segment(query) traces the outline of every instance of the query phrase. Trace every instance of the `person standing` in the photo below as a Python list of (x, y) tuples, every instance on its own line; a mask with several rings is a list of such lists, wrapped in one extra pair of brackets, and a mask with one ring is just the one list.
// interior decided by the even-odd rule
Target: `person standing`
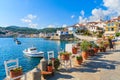
[(110, 51), (112, 49), (114, 49), (113, 44), (111, 39), (108, 39)]

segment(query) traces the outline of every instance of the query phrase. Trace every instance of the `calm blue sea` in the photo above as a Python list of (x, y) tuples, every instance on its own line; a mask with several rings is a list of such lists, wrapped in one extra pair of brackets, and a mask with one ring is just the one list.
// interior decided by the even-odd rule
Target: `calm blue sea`
[(5, 75), (4, 61), (7, 60), (14, 59), (18, 58), (19, 59), (19, 63), (21, 67), (22, 65), (24, 72), (26, 72), (32, 69), (36, 66), (37, 66), (40, 61), (40, 58), (31, 58), (24, 55), (22, 51), (26, 48), (31, 47), (33, 45), (38, 48), (38, 51), (44, 51), (45, 53), (45, 58), (47, 58), (47, 51), (49, 51), (53, 50), (55, 53), (55, 57), (57, 57), (58, 53), (59, 50), (60, 52), (61, 48), (64, 49), (66, 43), (67, 43), (69, 42), (61, 41), (63, 42), (57, 41), (47, 40), (40, 38), (18, 38), (18, 41), (19, 39), (22, 43), (21, 45), (17, 45), (14, 41), (13, 38), (0, 38), (0, 80), (3, 80), (5, 78), (6, 74)]

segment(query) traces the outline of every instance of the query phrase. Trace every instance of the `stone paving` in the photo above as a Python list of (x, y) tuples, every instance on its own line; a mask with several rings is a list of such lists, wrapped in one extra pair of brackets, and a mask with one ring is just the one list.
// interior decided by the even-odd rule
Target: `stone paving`
[[(116, 49), (117, 50), (111, 51), (107, 50), (107, 52), (103, 53), (98, 53), (98, 55), (90, 57), (89, 58), (88, 60), (87, 60), (79, 66), (77, 65), (75, 65), (74, 60), (75, 60), (73, 57), (72, 61), (72, 65), (73, 63), (72, 67), (67, 70), (64, 68), (60, 68), (60, 70), (56, 72), (55, 71), (55, 75), (46, 79), (47, 80), (120, 80), (120, 45), (118, 46), (117, 44)], [(33, 70), (29, 71), (30, 72), (26, 73), (25, 77), (26, 75), (26, 79), (23, 78), (22, 80), (31, 80), (32, 75), (30, 75), (32, 71)], [(6, 78), (5, 80), (10, 80)], [(37, 78), (35, 79), (37, 80)]]
[[(56, 72), (54, 76), (49, 78), (49, 79), (46, 80), (120, 80), (120, 50), (115, 50), (113, 51), (108, 51), (105, 53), (98, 53), (98, 55), (91, 57), (79, 66), (75, 66), (75, 64), (73, 67), (66, 71), (64, 68), (61, 68), (60, 71)], [(120, 49), (119, 46), (118, 48)], [(72, 64), (74, 64), (73, 62)]]

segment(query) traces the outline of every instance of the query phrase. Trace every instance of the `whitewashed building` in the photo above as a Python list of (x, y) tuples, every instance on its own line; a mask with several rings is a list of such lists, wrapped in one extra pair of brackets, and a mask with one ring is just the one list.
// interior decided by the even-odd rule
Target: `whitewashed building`
[(87, 25), (86, 25), (88, 30), (92, 32), (97, 32), (98, 28), (98, 26), (94, 26), (98, 23), (96, 22), (88, 22)]

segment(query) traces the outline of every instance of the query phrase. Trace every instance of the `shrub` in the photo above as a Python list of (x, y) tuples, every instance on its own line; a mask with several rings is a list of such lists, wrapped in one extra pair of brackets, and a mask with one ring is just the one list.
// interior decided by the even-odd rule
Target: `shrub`
[(83, 42), (82, 40), (80, 47), (82, 51), (87, 51), (89, 46), (90, 46), (90, 43), (88, 41), (84, 40)]

